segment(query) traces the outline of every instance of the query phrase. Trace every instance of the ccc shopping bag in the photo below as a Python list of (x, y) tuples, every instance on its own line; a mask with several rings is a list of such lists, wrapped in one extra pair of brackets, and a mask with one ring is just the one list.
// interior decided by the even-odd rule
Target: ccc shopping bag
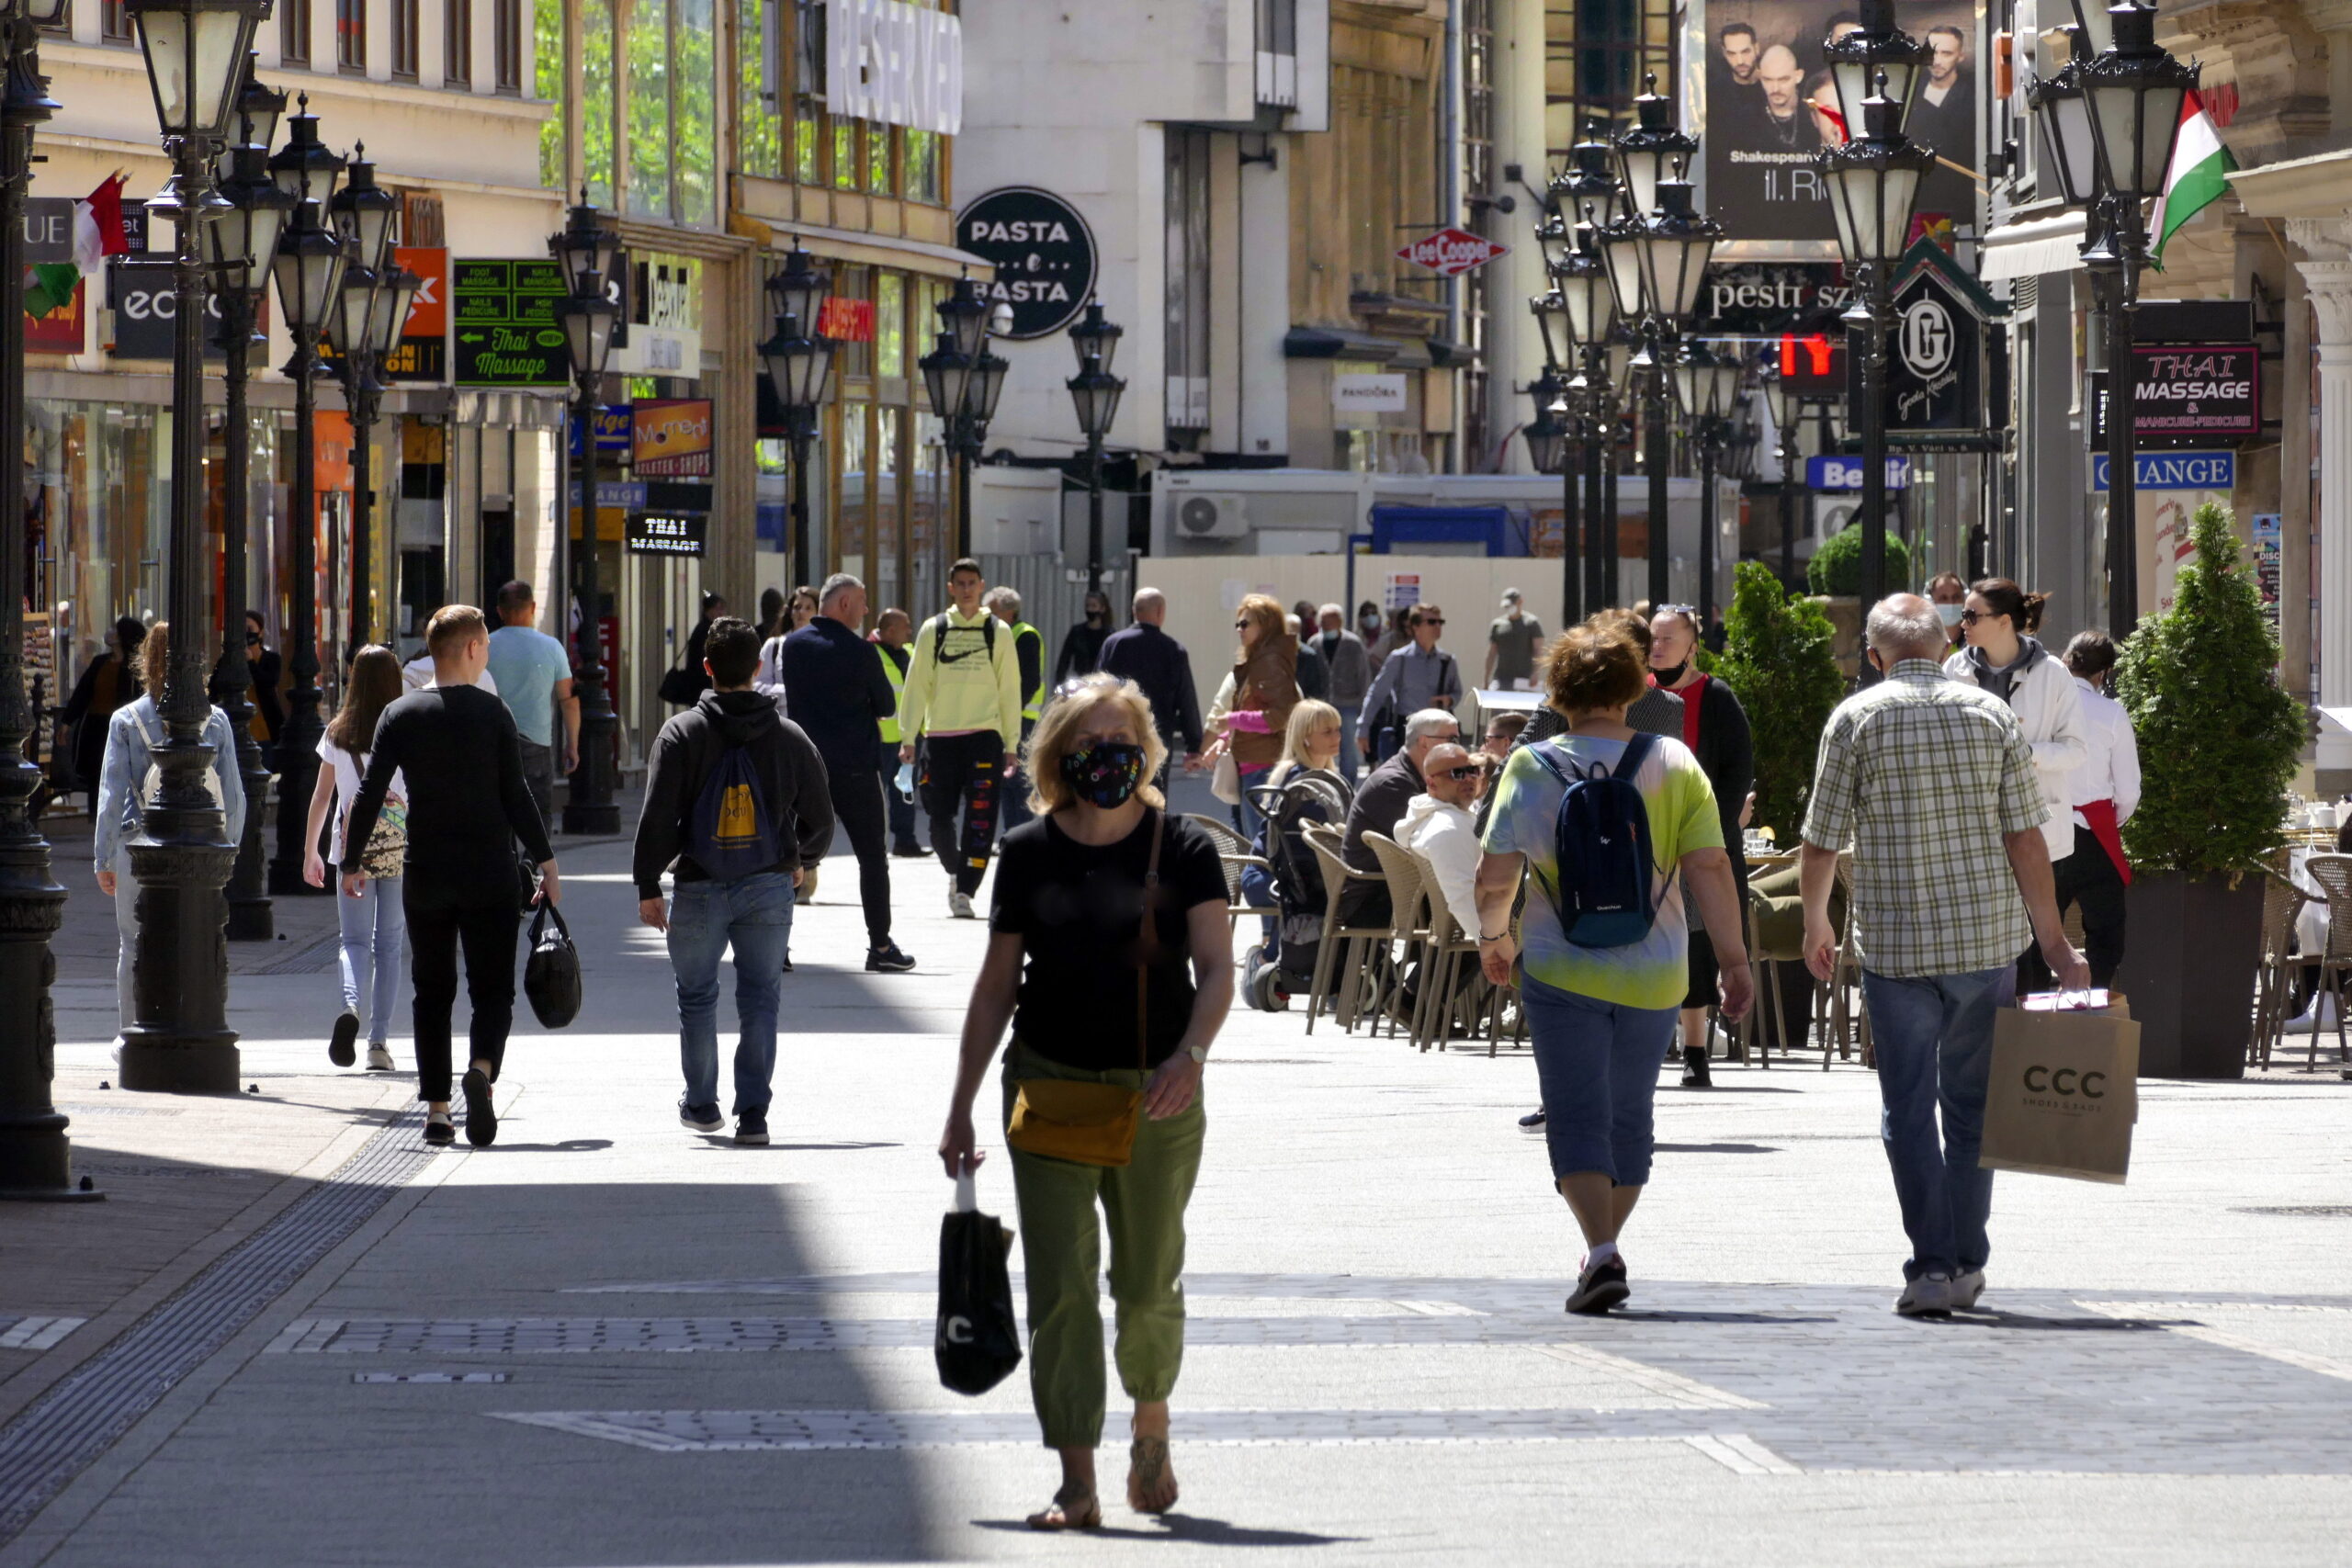
[(1022, 1359), (1019, 1326), (1012, 1299), (1006, 1259), (1013, 1238), (997, 1217), (978, 1212), (975, 1177), (967, 1166), (957, 1176), (956, 1207), (943, 1218), (934, 1358), (944, 1387), (973, 1396), (991, 1390), (1018, 1366)]
[(2030, 995), (1996, 1015), (1981, 1161), (1984, 1168), (2119, 1184), (2126, 1180), (2135, 1112), (2140, 1031), (2120, 998), (2094, 993)]

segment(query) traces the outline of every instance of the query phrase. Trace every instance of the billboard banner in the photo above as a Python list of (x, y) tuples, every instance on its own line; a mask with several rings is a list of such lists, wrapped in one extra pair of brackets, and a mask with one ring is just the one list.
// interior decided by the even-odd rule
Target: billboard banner
[[(1859, 27), (1852, 0), (1713, 0), (1694, 15), (1693, 59), (1702, 62), (1696, 84), (1706, 210), (1728, 231), (1724, 260), (1803, 259), (1837, 256), (1835, 220), (1813, 158), (1817, 149), (1845, 141), (1845, 120), (1822, 49), (1834, 29), (1839, 36)], [(1906, 133), (1941, 159), (1921, 186), (1913, 232), (1975, 226), (1980, 71), (1977, 8), (1973, 0), (1896, 0), (1897, 25), (1932, 49), (1906, 123)]]

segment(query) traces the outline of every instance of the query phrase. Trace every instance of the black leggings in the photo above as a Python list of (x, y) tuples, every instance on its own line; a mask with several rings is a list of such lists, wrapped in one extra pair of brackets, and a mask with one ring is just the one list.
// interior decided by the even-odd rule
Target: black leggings
[[(931, 822), (933, 847), (944, 868), (967, 896), (978, 893), (992, 852), (1004, 750), (1001, 737), (993, 729), (958, 735), (925, 737), (922, 793)], [(956, 816), (960, 804), (965, 811), (959, 845)]]
[(845, 770), (831, 774), (831, 798), (836, 820), (850, 840), (859, 866), (860, 895), (871, 948), (879, 949), (889, 945), (891, 916), (889, 874), (881, 781), (875, 773)]
[[(2106, 850), (2086, 828), (2075, 826), (2075, 852), (2052, 863), (2055, 902), (2062, 918), (2069, 905), (2080, 902), (2085, 937), (2084, 948), (2094, 987), (2109, 986), (2124, 954), (2127, 888)], [(2019, 961), (2019, 991), (2041, 991), (2053, 987), (2055, 981), (2036, 946), (2030, 946)]]
[(413, 1021), (421, 1100), (447, 1101), (452, 1091), (452, 1011), (458, 986), (458, 956), (462, 944), (470, 1009), (469, 1060), (488, 1060), (496, 1079), (512, 1022), (515, 954), (520, 922), (511, 878), (489, 878), (491, 886), (446, 886), (413, 874), (401, 878), (414, 991)]

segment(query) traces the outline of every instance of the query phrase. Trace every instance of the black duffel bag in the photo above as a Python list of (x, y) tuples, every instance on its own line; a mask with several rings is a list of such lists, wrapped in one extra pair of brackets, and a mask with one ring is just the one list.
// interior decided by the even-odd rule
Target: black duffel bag
[(997, 1217), (978, 1212), (975, 1179), (967, 1167), (956, 1180), (956, 1207), (943, 1217), (935, 1357), (944, 1387), (974, 1396), (990, 1391), (1018, 1366), (1022, 1359), (1019, 1326), (1012, 1303), (1006, 1259), (1012, 1237)]
[(548, 1030), (567, 1027), (577, 1017), (582, 1004), (582, 986), (579, 956), (562, 917), (551, 903), (542, 899), (529, 931), (529, 951), (524, 974), (525, 991), (538, 1022)]

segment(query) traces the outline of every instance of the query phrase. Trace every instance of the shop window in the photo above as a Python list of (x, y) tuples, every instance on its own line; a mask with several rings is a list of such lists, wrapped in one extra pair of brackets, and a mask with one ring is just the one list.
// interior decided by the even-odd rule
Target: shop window
[(673, 48), (674, 66), (671, 121), (675, 157), (674, 220), (687, 224), (715, 227), (718, 221), (717, 17), (713, 0), (673, 0)]
[(831, 119), (831, 183), (835, 187), (845, 190), (857, 189), (860, 161), (859, 125), (852, 120)]
[[(836, 372), (841, 378), (865, 380), (875, 375), (875, 346), (870, 332), (845, 335), (836, 353)], [(837, 299), (847, 301), (868, 301), (874, 298), (874, 270), (864, 265), (838, 266), (834, 272), (832, 293)]]
[(350, 74), (366, 75), (367, 67), (368, 0), (336, 0), (337, 63), (339, 71)]
[(943, 164), (943, 139), (938, 132), (909, 129), (903, 132), (904, 195), (907, 199), (931, 205), (944, 205), (945, 198)]
[(865, 160), (865, 188), (871, 193), (887, 195), (895, 193), (893, 172), (893, 137), (888, 126), (869, 122), (865, 126), (866, 155)]
[(894, 272), (884, 272), (877, 276), (875, 307), (875, 376), (885, 380), (903, 379), (908, 374), (906, 360), (906, 291), (904, 276)]
[[(501, 94), (520, 96), (523, 85), (523, 0), (493, 0), (494, 90)], [(551, 28), (553, 47), (560, 56), (562, 36), (560, 4)], [(540, 49), (549, 47), (548, 43), (535, 38), (534, 43)], [(549, 25), (541, 20), (542, 28)], [(560, 92), (552, 96), (560, 98)]]
[(626, 107), (628, 211), (633, 216), (662, 220), (669, 217), (669, 171), (673, 150), (668, 134), (672, 65), (667, 7), (658, 0), (636, 0), (626, 7), (627, 102)]
[(738, 73), (736, 166), (743, 173), (774, 178), (784, 175), (783, 106), (790, 87), (784, 75), (783, 17), (776, 0), (737, 0), (738, 35), (745, 53), (757, 52)]
[[(311, 0), (277, 0), (281, 61), (288, 67), (309, 67), (311, 60)], [(102, 12), (109, 18), (121, 10), (119, 0), (103, 0)]]
[(822, 149), (820, 111), (813, 100), (803, 98), (797, 101), (792, 129), (791, 176), (801, 185), (821, 184), (821, 154)]
[[(588, 200), (607, 208), (613, 204), (616, 156), (614, 111), (615, 73), (612, 0), (578, 0), (582, 64), (582, 102), (579, 126)], [(556, 63), (560, 98), (561, 35), (559, 28)], [(560, 173), (555, 184), (560, 188), (563, 183)], [(560, 17), (560, 0), (554, 0)]]
[(394, 79), (413, 82), (419, 79), (420, 0), (390, 0), (390, 74)]
[(631, 216), (705, 226), (716, 222), (716, 121), (715, 21), (711, 0), (639, 0), (629, 8), (627, 29), (628, 86), (625, 117), (628, 139), (627, 208)]
[(1209, 134), (1204, 131), (1171, 130), (1167, 133), (1168, 164), (1165, 182), (1166, 371), (1166, 419), (1170, 431), (1199, 432), (1208, 427), (1209, 376), (1210, 243)]
[(128, 44), (134, 42), (133, 32), (123, 0), (101, 0), (101, 39), (105, 43)]
[[(542, 121), (539, 137), (541, 185), (570, 194), (566, 151), (567, 126), (580, 118), (579, 107), (569, 102), (565, 68), (565, 36), (563, 0), (532, 0), (534, 21), (533, 50), (534, 89), (536, 96), (563, 106), (563, 111)], [(500, 0), (502, 4), (521, 4), (521, 0)]]
[(446, 85), (469, 88), (472, 79), (472, 0), (444, 0), (444, 52), (443, 75)]

